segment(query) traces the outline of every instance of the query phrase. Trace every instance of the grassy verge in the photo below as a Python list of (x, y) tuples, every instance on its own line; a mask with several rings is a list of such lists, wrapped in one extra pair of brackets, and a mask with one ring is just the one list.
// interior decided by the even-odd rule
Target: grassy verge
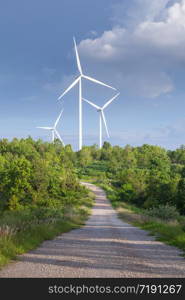
[(153, 217), (148, 217), (147, 215), (140, 213), (136, 213), (129, 209), (124, 207), (120, 204), (117, 208), (118, 214), (119, 216), (122, 220), (132, 224), (150, 232), (151, 235), (154, 235), (157, 240), (162, 241), (170, 245), (176, 246), (177, 247), (182, 250), (183, 250), (185, 256), (185, 234), (184, 230), (183, 225), (176, 220), (170, 221), (164, 221), (160, 219)]
[(182, 250), (185, 256), (185, 217), (182, 217), (168, 221), (163, 220), (154, 216), (148, 216), (145, 210), (118, 200), (117, 199), (116, 191), (112, 187), (105, 184), (100, 184), (96, 183), (106, 191), (107, 197), (111, 202), (113, 207), (117, 210), (119, 216), (122, 220), (140, 228), (149, 231), (151, 235), (154, 235), (156, 239), (170, 245), (175, 246)]
[[(1, 216), (0, 223), (0, 268), (1, 268), (8, 263), (13, 259), (16, 259), (17, 256), (37, 247), (45, 240), (51, 240), (56, 236), (63, 233), (82, 226), (89, 215), (93, 202), (94, 195), (91, 193), (89, 193), (88, 197), (84, 198), (82, 202), (74, 207), (69, 207), (64, 210), (63, 208), (60, 213), (53, 210), (53, 211), (48, 209), (47, 216), (49, 212), (49, 216), (41, 217), (40, 215), (42, 211), (37, 210), (33, 212), (30, 211), (10, 212)], [(36, 214), (37, 211), (38, 217)]]
[(97, 185), (104, 189), (106, 193), (107, 197), (110, 201), (112, 205), (117, 211), (119, 216), (122, 220), (140, 228), (149, 231), (151, 235), (155, 236), (156, 239), (170, 245), (175, 246), (182, 250), (185, 256), (185, 217), (182, 217), (168, 221), (165, 221), (162, 219), (146, 215), (146, 210), (127, 203), (126, 202), (118, 201), (118, 197), (115, 189), (112, 188), (111, 184), (106, 184), (102, 182), (98, 176), (93, 178), (87, 175), (86, 176), (82, 176), (83, 180)]

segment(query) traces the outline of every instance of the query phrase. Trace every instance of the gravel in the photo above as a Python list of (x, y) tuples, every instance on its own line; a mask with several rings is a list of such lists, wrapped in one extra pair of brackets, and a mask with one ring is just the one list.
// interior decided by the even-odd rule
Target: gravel
[(72, 278), (87, 277), (95, 278), (99, 277), (116, 278), (129, 278), (158, 277), (185, 278), (185, 259), (181, 256), (182, 252), (174, 247), (166, 245), (159, 241), (155, 241), (154, 237), (149, 236), (147, 232), (122, 221), (117, 216), (106, 197), (104, 192), (96, 186), (88, 183), (83, 183), (96, 194), (96, 201), (92, 211), (92, 214), (86, 223), (82, 228), (73, 230), (63, 234), (51, 241), (46, 241), (38, 248), (18, 257), (19, 261), (11, 263), (0, 271), (0, 277), (22, 278), (29, 277)]

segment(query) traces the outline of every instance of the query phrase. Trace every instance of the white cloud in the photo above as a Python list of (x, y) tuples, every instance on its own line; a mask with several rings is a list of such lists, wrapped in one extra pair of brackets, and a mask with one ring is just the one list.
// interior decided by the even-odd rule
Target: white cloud
[(91, 30), (90, 33), (92, 36), (97, 36), (98, 34), (95, 30)]
[[(99, 72), (101, 73), (105, 67), (110, 69), (115, 82), (117, 80), (118, 89), (122, 87), (133, 93), (133, 81), (134, 83), (134, 93), (138, 95), (153, 98), (171, 92), (174, 88), (173, 78), (171, 78), (170, 71), (178, 70), (178, 66), (185, 61), (185, 0), (178, 1), (162, 0), (134, 0), (134, 3), (137, 4), (133, 13), (132, 8), (127, 8), (127, 24), (122, 25), (120, 20), (121, 14), (117, 19), (117, 24), (110, 30), (105, 32), (99, 37), (92, 39), (83, 40), (79, 45), (80, 54), (93, 66), (94, 62), (98, 63)], [(119, 10), (124, 14), (126, 13), (121, 8), (120, 3)], [(134, 18), (134, 20), (131, 27), (129, 21)], [(134, 17), (131, 17), (132, 13)]]
[[(157, 48), (161, 48), (165, 49), (167, 54), (168, 47), (173, 47), (174, 54), (178, 54), (178, 50), (182, 50), (182, 47), (184, 47), (185, 41), (185, 0), (180, 3), (175, 3), (174, 5), (167, 9), (167, 15), (164, 21), (157, 22), (153, 22), (149, 21), (139, 24), (134, 33), (136, 37), (142, 39), (142, 41), (147, 41)], [(174, 48), (174, 46), (178, 46), (178, 48)]]
[(129, 6), (127, 6), (127, 2), (122, 2), (115, 4), (114, 4), (112, 9), (113, 13), (112, 19), (114, 23), (119, 24), (128, 28), (138, 26), (136, 25), (144, 21), (154, 21), (163, 17), (165, 13), (165, 9), (166, 5), (172, 1), (168, 0), (157, 0), (153, 1), (149, 0), (133, 0), (131, 1), (133, 2), (129, 1)]

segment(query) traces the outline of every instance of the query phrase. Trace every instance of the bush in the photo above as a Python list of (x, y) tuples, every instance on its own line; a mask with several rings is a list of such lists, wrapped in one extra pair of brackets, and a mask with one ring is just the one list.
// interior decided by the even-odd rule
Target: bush
[(30, 138), (23, 140), (14, 139), (14, 140), (10, 142), (4, 140), (0, 140), (0, 212), (25, 210), (33, 207), (42, 208), (46, 207), (53, 209), (63, 208), (69, 201), (72, 206), (75, 200), (88, 194), (79, 184), (75, 171), (74, 163), (71, 154), (75, 155), (75, 153), (69, 151), (69, 147), (62, 147), (59, 143), (51, 144), (40, 141), (35, 141)]
[(120, 200), (126, 201), (127, 202), (131, 202), (135, 197), (135, 192), (133, 187), (132, 184), (128, 183), (126, 183), (122, 185), (120, 190), (119, 192)]
[(179, 217), (179, 213), (176, 208), (175, 206), (171, 206), (167, 204), (165, 205), (160, 205), (157, 207), (155, 207), (145, 210), (145, 214), (149, 216), (158, 218), (166, 221), (175, 220)]

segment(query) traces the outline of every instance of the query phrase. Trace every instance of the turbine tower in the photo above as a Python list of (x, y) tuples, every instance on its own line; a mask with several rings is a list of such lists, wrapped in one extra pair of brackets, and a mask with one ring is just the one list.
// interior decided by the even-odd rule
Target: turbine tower
[(79, 85), (79, 150), (83, 149), (82, 148), (82, 79), (85, 79), (97, 84), (116, 90), (115, 88), (104, 83), (100, 81), (88, 76), (83, 73), (82, 69), (78, 52), (76, 43), (75, 38), (73, 38), (74, 42), (74, 46), (75, 50), (76, 60), (79, 73), (79, 75), (69, 87), (59, 96), (58, 100), (59, 100), (67, 93), (78, 83)]
[(52, 137), (52, 142), (53, 144), (56, 136), (61, 142), (64, 147), (65, 145), (59, 133), (56, 128), (57, 125), (60, 119), (63, 112), (63, 108), (59, 115), (56, 121), (57, 122), (55, 122), (53, 127), (36, 127), (38, 128), (51, 131)]
[(107, 125), (105, 116), (104, 111), (104, 110), (107, 106), (111, 104), (111, 102), (117, 98), (120, 93), (117, 93), (116, 95), (106, 102), (103, 106), (104, 107), (101, 107), (88, 100), (83, 98), (84, 101), (88, 103), (92, 106), (96, 108), (98, 113), (99, 113), (99, 147), (101, 150), (102, 146), (102, 121), (103, 121), (106, 131), (108, 138), (110, 137)]

